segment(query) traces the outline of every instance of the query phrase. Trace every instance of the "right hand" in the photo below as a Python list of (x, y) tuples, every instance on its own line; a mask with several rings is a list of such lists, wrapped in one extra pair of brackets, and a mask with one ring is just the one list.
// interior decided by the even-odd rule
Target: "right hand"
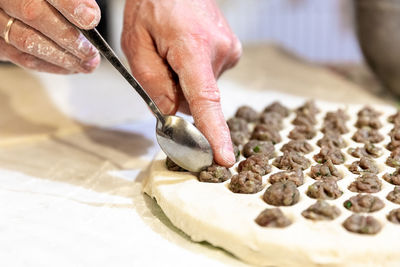
[[(94, 46), (83, 36), (75, 26), (84, 29), (93, 29), (99, 22), (101, 17), (99, 8), (95, 0), (0, 0), (0, 61), (9, 61), (26, 68), (46, 72), (63, 74), (76, 73), (88, 73), (93, 71), (98, 65), (100, 61), (100, 57), (98, 52)], [(9, 44), (4, 39), (6, 25), (10, 18), (15, 18), (14, 22), (11, 26), (9, 33)]]

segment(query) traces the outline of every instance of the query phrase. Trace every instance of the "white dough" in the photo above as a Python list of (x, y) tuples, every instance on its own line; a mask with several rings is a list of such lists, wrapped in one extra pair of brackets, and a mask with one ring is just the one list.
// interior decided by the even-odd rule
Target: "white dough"
[[(323, 111), (317, 115), (319, 123), (315, 128), (319, 129), (326, 111), (333, 111), (340, 107), (346, 109), (351, 118), (347, 123), (350, 133), (342, 135), (349, 145), (341, 151), (346, 155), (346, 163), (337, 167), (346, 176), (337, 183), (344, 193), (339, 199), (327, 201), (340, 209), (341, 215), (333, 221), (312, 221), (302, 217), (301, 212), (317, 201), (306, 196), (305, 191), (315, 181), (307, 175), (309, 169), (305, 170), (305, 183), (298, 188), (301, 194), (299, 203), (293, 206), (280, 208), (293, 222), (290, 226), (283, 228), (267, 228), (258, 226), (254, 220), (262, 210), (272, 206), (265, 203), (261, 198), (265, 189), (256, 194), (234, 194), (228, 188), (229, 180), (221, 184), (200, 183), (193, 174), (168, 171), (165, 166), (165, 156), (162, 152), (154, 159), (149, 176), (144, 185), (144, 192), (155, 199), (172, 223), (187, 234), (195, 241), (206, 241), (215, 246), (223, 248), (244, 261), (254, 264), (264, 266), (400, 266), (400, 226), (387, 221), (386, 216), (391, 210), (400, 206), (386, 200), (386, 194), (395, 187), (382, 179), (383, 186), (380, 192), (373, 194), (385, 202), (385, 207), (380, 211), (368, 214), (379, 220), (383, 227), (377, 235), (365, 235), (350, 233), (342, 225), (343, 221), (353, 213), (343, 207), (343, 202), (357, 194), (348, 190), (348, 185), (358, 176), (348, 171), (346, 166), (357, 159), (347, 154), (348, 147), (359, 147), (363, 145), (350, 140), (355, 130), (356, 113), (362, 106), (347, 106), (317, 102), (317, 106)], [(378, 144), (383, 147), (391, 140), (387, 135), (393, 126), (386, 121), (387, 117), (395, 113), (394, 107), (373, 107), (385, 113), (380, 117), (384, 127), (378, 131), (385, 136), (385, 140)], [(284, 120), (285, 129), (281, 133), (283, 141), (274, 147), (280, 156), (280, 147), (288, 141), (287, 134), (291, 129), (290, 122), (295, 114)], [(384, 163), (390, 152), (384, 149), (384, 155), (375, 160), (383, 170), (377, 175), (380, 179), (385, 172), (393, 172), (394, 168), (387, 167)], [(310, 142), (314, 147), (314, 151), (305, 156), (312, 160), (312, 165), (316, 164), (312, 156), (320, 151), (315, 142), (323, 136), (320, 131)], [(265, 188), (270, 184), (266, 181), (270, 175), (279, 171), (273, 166), (273, 172), (262, 177)]]

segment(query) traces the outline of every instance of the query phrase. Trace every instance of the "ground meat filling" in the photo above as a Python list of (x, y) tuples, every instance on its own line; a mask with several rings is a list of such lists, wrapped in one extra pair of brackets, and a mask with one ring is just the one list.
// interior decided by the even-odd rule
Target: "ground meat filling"
[(235, 117), (244, 119), (245, 121), (250, 122), (254, 122), (258, 120), (259, 116), (258, 112), (249, 106), (240, 106), (236, 112)]
[(327, 132), (319, 141), (318, 139), (317, 145), (320, 147), (326, 146), (332, 148), (332, 147), (339, 148), (343, 148), (347, 146), (347, 144), (344, 140), (339, 133), (335, 132)]
[(241, 153), (239, 147), (235, 145), (233, 145), (233, 149), (235, 157), (235, 161), (238, 162), (240, 158)]
[(367, 106), (358, 112), (358, 119), (355, 125), (357, 128), (368, 127), (375, 129), (378, 129), (382, 127), (382, 123), (379, 121), (379, 117), (382, 113), (378, 112), (372, 108)]
[(311, 167), (310, 176), (312, 178), (318, 180), (329, 178), (333, 179), (337, 181), (343, 178), (343, 174), (339, 172), (330, 159), (328, 159), (325, 163), (316, 165)]
[(400, 173), (399, 169), (396, 169), (392, 174), (386, 173), (384, 174), (382, 178), (386, 181), (394, 185), (400, 185)]
[(198, 178), (199, 182), (216, 183), (221, 183), (231, 178), (231, 172), (225, 167), (220, 166), (214, 164), (206, 169), (206, 170), (200, 172)]
[(400, 111), (399, 111), (394, 114), (388, 117), (388, 122), (393, 123), (395, 127), (400, 126)]
[(304, 217), (311, 220), (332, 220), (336, 218), (340, 215), (340, 211), (337, 207), (333, 205), (329, 205), (326, 201), (322, 200), (317, 200), (317, 202), (309, 207), (301, 213), (303, 217)]
[(182, 172), (186, 172), (188, 171), (178, 165), (174, 162), (168, 157), (166, 159), (166, 166), (168, 170), (173, 171)]
[(235, 193), (250, 194), (256, 193), (262, 190), (263, 188), (262, 182), (262, 178), (259, 174), (249, 171), (244, 171), (237, 174), (232, 177), (229, 186), (230, 190)]
[(375, 193), (380, 191), (382, 186), (381, 182), (375, 174), (367, 173), (360, 176), (353, 182), (349, 185), (348, 189), (353, 192), (364, 193)]
[(265, 124), (260, 124), (256, 125), (252, 134), (251, 139), (265, 141), (270, 141), (274, 144), (276, 144), (280, 142), (282, 140), (278, 129), (271, 128), (271, 127)]
[(277, 113), (263, 113), (260, 115), (259, 122), (266, 125), (271, 128), (278, 130), (280, 130), (283, 128), (282, 119), (281, 115)]
[(263, 196), (264, 201), (269, 204), (271, 205), (278, 206), (290, 206), (296, 204), (299, 200), (300, 194), (294, 182), (290, 181), (286, 181), (288, 182), (277, 182), (268, 187)]
[(249, 171), (256, 173), (262, 176), (267, 174), (271, 172), (271, 166), (268, 162), (270, 158), (265, 155), (261, 154), (257, 154), (250, 157), (245, 160), (241, 161), (238, 166), (238, 172)]
[(288, 138), (295, 140), (310, 139), (311, 139), (316, 136), (317, 131), (316, 131), (312, 125), (299, 125), (289, 132)]
[(348, 169), (349, 169), (349, 171), (355, 174), (368, 173), (377, 174), (379, 173), (379, 169), (378, 167), (372, 158), (364, 156), (358, 161), (356, 161), (351, 164)]
[(348, 153), (352, 156), (358, 158), (360, 158), (364, 156), (368, 156), (372, 157), (377, 158), (383, 155), (383, 153), (382, 148), (381, 148), (370, 143), (367, 143), (363, 146), (365, 147), (350, 148), (348, 149)]
[(287, 171), (283, 171), (273, 174), (269, 177), (269, 181), (272, 185), (273, 184), (277, 182), (285, 182), (290, 181), (294, 182), (296, 186), (300, 186), (300, 185), (304, 184), (304, 177), (303, 173), (300, 169), (296, 169), (296, 170)]
[(386, 163), (388, 166), (395, 167), (395, 168), (400, 167), (400, 149), (397, 149), (393, 150), (388, 158), (387, 157)]
[(381, 229), (382, 227), (380, 223), (376, 219), (371, 216), (364, 216), (357, 214), (353, 214), (348, 218), (344, 221), (343, 226), (345, 229), (349, 231), (354, 233), (365, 234), (370, 234), (370, 235), (378, 233)]
[(395, 186), (394, 190), (388, 193), (387, 197), (386, 198), (390, 201), (397, 204), (400, 204), (400, 186)]
[(285, 216), (279, 208), (272, 208), (270, 209), (266, 209), (259, 214), (255, 221), (257, 224), (263, 227), (274, 227), (281, 228), (289, 226), (292, 222)]
[(323, 146), (318, 154), (314, 155), (314, 160), (319, 163), (323, 163), (327, 161), (329, 159), (331, 160), (333, 164), (337, 165), (342, 164), (345, 162), (345, 156), (341, 151), (340, 149), (333, 147), (329, 147)]
[(243, 132), (230, 132), (232, 143), (237, 146), (239, 146), (245, 144), (248, 140), (248, 134)]
[(391, 142), (388, 144), (387, 148), (391, 151), (399, 147), (400, 147), (400, 126), (397, 126), (391, 130), (389, 134), (390, 138), (391, 138)]
[(305, 140), (292, 140), (282, 146), (281, 151), (284, 152), (290, 152), (292, 151), (297, 152), (303, 154), (307, 154), (313, 151), (313, 147)]
[(387, 215), (387, 219), (391, 222), (396, 224), (400, 224), (400, 208), (396, 208), (398, 209), (391, 210), (389, 214)]
[(247, 158), (253, 155), (259, 154), (263, 154), (270, 158), (273, 158), (275, 149), (273, 144), (269, 141), (250, 140), (250, 141), (245, 144), (242, 151), (243, 156)]
[(227, 124), (231, 132), (241, 132), (245, 134), (250, 132), (249, 131), (249, 130), (247, 121), (241, 118), (232, 117), (234, 118), (230, 118), (227, 122)]
[(359, 143), (378, 143), (384, 140), (384, 137), (380, 134), (378, 130), (374, 129), (367, 128), (363, 127), (365, 128), (358, 129), (352, 138), (353, 140)]
[(284, 118), (288, 116), (290, 112), (288, 108), (284, 106), (279, 102), (275, 101), (269, 105), (264, 109), (263, 113), (275, 113), (279, 114), (282, 118)]
[(374, 212), (380, 210), (384, 207), (384, 202), (380, 199), (379, 198), (369, 194), (359, 194), (357, 195), (352, 197), (344, 202), (343, 206), (347, 209), (353, 212), (360, 213), (365, 213)]
[(339, 198), (342, 194), (343, 193), (339, 188), (335, 180), (333, 179), (323, 179), (325, 180), (321, 180), (317, 181), (308, 187), (306, 194), (310, 197), (316, 199), (324, 199), (331, 200)]
[(308, 168), (310, 166), (311, 162), (306, 158), (300, 154), (296, 152), (292, 151), (293, 152), (284, 152), (282, 156), (277, 157), (273, 162), (273, 165), (280, 169), (285, 170), (289, 170), (300, 169), (304, 170)]
[(346, 121), (349, 120), (349, 116), (346, 114), (344, 110), (340, 109), (339, 109), (335, 112), (328, 112), (325, 117), (324, 120), (323, 126), (321, 130), (323, 133), (334, 132), (338, 133), (339, 134), (344, 134), (350, 131), (348, 129), (346, 126)]

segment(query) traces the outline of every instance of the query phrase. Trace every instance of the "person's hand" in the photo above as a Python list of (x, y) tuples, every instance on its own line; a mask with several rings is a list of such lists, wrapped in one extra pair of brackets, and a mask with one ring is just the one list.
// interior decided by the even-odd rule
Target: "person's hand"
[(216, 163), (226, 166), (232, 166), (235, 161), (229, 130), (226, 124), (220, 105), (220, 94), (215, 80), (227, 69), (235, 65), (241, 54), (241, 44), (230, 29), (214, 0), (199, 0), (195, 1), (181, 0), (126, 0), (124, 23), (122, 39), (122, 46), (130, 64), (133, 73), (159, 107), (164, 114), (172, 114), (186, 106), (182, 103), (186, 100), (196, 125), (203, 133), (210, 142), (213, 149)]
[[(100, 62), (100, 57), (97, 50), (93, 47), (73, 25), (73, 24), (83, 29), (90, 29), (95, 27), (99, 23), (100, 17), (100, 10), (95, 0), (0, 0), (0, 61), (10, 61), (23, 67), (39, 71), (67, 74), (68, 73), (88, 73), (94, 70)], [(9, 19), (16, 18), (12, 24)]]

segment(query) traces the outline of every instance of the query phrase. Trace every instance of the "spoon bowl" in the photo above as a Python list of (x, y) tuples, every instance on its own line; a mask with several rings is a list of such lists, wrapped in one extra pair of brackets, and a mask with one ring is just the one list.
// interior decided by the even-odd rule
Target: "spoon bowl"
[(156, 135), (158, 143), (167, 156), (178, 165), (187, 170), (194, 172), (199, 172), (212, 164), (213, 158), (213, 153), (210, 145), (208, 141), (200, 131), (192, 124), (182, 118), (175, 116), (164, 116), (164, 120), (157, 120)]

